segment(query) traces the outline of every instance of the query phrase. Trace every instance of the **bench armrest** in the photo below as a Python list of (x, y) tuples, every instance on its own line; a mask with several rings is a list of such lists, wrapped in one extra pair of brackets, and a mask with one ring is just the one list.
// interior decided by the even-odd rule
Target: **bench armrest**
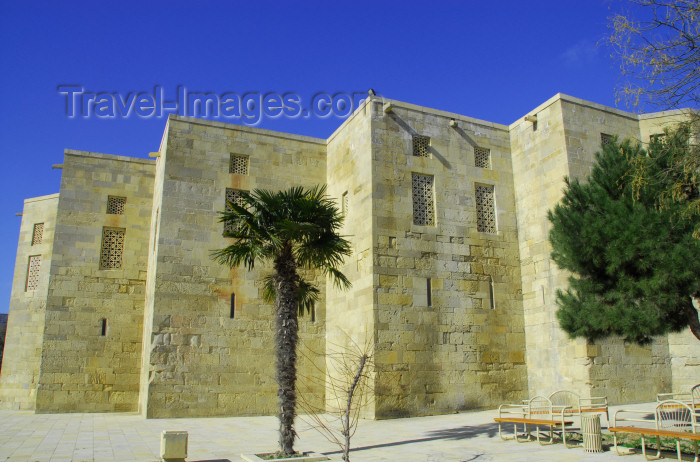
[(506, 415), (518, 414), (522, 416), (523, 415), (527, 414), (527, 406), (520, 404), (501, 404), (498, 409), (498, 413), (499, 417)]
[(654, 411), (632, 410), (621, 409), (616, 411), (613, 420), (613, 427), (621, 426), (619, 422), (631, 422), (642, 423), (649, 426), (647, 428), (656, 428), (656, 415)]

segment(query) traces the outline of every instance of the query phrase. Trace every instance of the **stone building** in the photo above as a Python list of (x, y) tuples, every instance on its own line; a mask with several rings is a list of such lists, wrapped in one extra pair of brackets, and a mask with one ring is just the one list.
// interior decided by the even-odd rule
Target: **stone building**
[(326, 140), (179, 116), (170, 116), (155, 160), (65, 150), (59, 194), (26, 199), (21, 225), (0, 391), (1, 406), (45, 412), (138, 411), (148, 417), (274, 414), (276, 405), (272, 342), (273, 308), (260, 299), (261, 278), (270, 268), (224, 268), (211, 260), (210, 251), (227, 245), (217, 213), (242, 190), (327, 184), (330, 196), (337, 198), (347, 218), (343, 230), (355, 250), (342, 269), (354, 285), (341, 292), (314, 273), (322, 294), (313, 314), (300, 319), (300, 379), (309, 400), (323, 404), (327, 351), (353, 342), (370, 344), (375, 348), (374, 401), (366, 414), (376, 418), (439, 413), (489, 407), (566, 387), (587, 395), (607, 395), (612, 403), (653, 400), (655, 393), (687, 389), (700, 378), (700, 345), (689, 332), (664, 337), (643, 348), (614, 339), (594, 344), (570, 339), (557, 327), (553, 294), (566, 283), (566, 275), (550, 261), (546, 212), (560, 200), (565, 175), (585, 179), (600, 144), (615, 136), (645, 140), (684, 116), (680, 111), (639, 116), (559, 94), (508, 126), (377, 97), (365, 102)]

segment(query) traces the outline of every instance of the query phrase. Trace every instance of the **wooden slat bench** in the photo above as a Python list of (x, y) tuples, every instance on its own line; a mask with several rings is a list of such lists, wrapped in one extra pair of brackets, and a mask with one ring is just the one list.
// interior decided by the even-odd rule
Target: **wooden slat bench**
[[(694, 462), (699, 462), (698, 449), (698, 443), (700, 439), (700, 424), (696, 421), (693, 408), (686, 403), (676, 400), (667, 400), (658, 404), (652, 416), (650, 412), (625, 410), (618, 410), (614, 417), (613, 426), (608, 429), (614, 436), (615, 449), (618, 455), (624, 455), (619, 452), (617, 441), (617, 433), (624, 433), (639, 434), (641, 438), (642, 452), (647, 460), (655, 460), (661, 457), (660, 437), (675, 438), (678, 461), (682, 461), (680, 443), (682, 439), (693, 441), (695, 456)], [(656, 455), (648, 456), (646, 450), (645, 437), (656, 437)], [(619, 425), (620, 422), (634, 422), (642, 425)]]
[(608, 426), (610, 425), (607, 397), (596, 397), (584, 398), (571, 391), (565, 390), (558, 390), (547, 396), (552, 402), (554, 406), (567, 406), (565, 414), (571, 416), (580, 416), (586, 413), (594, 413), (605, 414)]
[[(562, 440), (566, 447), (570, 447), (566, 441), (566, 428), (574, 423), (572, 420), (566, 420), (565, 417), (564, 409), (560, 407), (554, 407), (549, 399), (541, 396), (536, 396), (530, 400), (525, 404), (506, 404), (499, 406), (499, 413), (498, 417), (494, 419), (498, 424), (499, 428), (499, 436), (504, 440), (509, 440), (514, 439), (518, 442), (525, 442), (531, 440), (531, 435), (530, 426), (536, 426), (536, 439), (541, 445), (554, 444), (554, 431), (560, 431)], [(504, 436), (502, 429), (503, 423), (512, 423), (514, 427), (514, 435), (511, 437)], [(539, 426), (544, 426), (549, 427), (549, 442), (544, 442), (540, 437)], [(518, 424), (523, 424), (526, 437), (521, 439), (518, 434)]]

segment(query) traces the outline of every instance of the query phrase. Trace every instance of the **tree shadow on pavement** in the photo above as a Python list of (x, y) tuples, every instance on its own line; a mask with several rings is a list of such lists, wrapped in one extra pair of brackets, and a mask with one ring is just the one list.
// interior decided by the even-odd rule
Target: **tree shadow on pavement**
[[(464, 426), (453, 428), (439, 430), (429, 431), (425, 433), (426, 436), (413, 439), (356, 447), (351, 448), (351, 452), (366, 450), (426, 442), (441, 440), (459, 440), (468, 439), (481, 436), (492, 438), (498, 435), (498, 426), (495, 422), (486, 424), (471, 426)], [(325, 455), (339, 454), (343, 451), (333, 451), (322, 453)]]

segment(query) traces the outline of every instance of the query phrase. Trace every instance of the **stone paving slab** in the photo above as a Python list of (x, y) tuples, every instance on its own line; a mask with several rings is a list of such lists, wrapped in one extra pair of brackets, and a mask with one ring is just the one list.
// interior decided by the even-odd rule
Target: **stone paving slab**
[[(277, 438), (277, 421), (275, 417), (152, 419), (147, 420), (138, 415), (122, 413), (100, 414), (35, 414), (25, 411), (0, 411), (0, 461), (47, 462), (88, 461), (149, 462), (159, 460), (160, 435), (163, 430), (189, 431), (189, 462), (239, 462), (241, 453), (258, 453), (275, 449)], [(497, 425), (493, 421), (497, 411), (490, 410), (447, 415), (376, 421), (362, 421), (352, 441), (354, 449), (350, 456), (353, 462), (376, 461), (421, 461), (425, 462), (510, 461), (520, 462), (533, 461), (614, 461), (631, 462), (644, 460), (641, 454), (621, 459), (613, 451), (600, 454), (587, 454), (581, 448), (567, 449), (561, 444), (541, 446), (534, 442), (519, 444), (513, 441), (503, 441), (499, 438)], [(300, 418), (297, 424), (299, 436), (295, 449), (303, 451), (312, 450), (330, 455), (336, 460), (341, 460), (337, 448)], [(643, 405), (624, 406), (630, 408), (653, 409), (653, 402)]]

